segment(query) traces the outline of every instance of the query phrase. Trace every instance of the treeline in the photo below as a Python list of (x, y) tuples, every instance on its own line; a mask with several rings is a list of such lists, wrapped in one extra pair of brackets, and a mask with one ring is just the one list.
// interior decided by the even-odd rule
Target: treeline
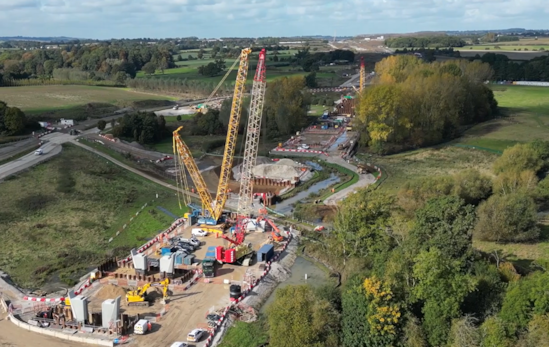
[(494, 71), (493, 79), (499, 81), (507, 80), (508, 81), (549, 81), (549, 56), (541, 56), (525, 62), (519, 62), (511, 60), (506, 55), (494, 53), (487, 53), (482, 56), (477, 55), (469, 60), (476, 61), (480, 61), (489, 64)]
[[(289, 135), (301, 130), (308, 124), (307, 114), (310, 103), (310, 95), (303, 92), (305, 85), (305, 78), (301, 76), (295, 77), (286, 77), (270, 82), (269, 86), (266, 91), (263, 114), (264, 120), (261, 136), (271, 139)], [(226, 134), (231, 111), (232, 99), (225, 99), (219, 110), (209, 109), (204, 113), (191, 118), (190, 120), (185, 121), (184, 132), (190, 135), (217, 135)], [(249, 98), (244, 98), (243, 102), (243, 106), (239, 128), (239, 133), (243, 134), (248, 117)]]
[[(215, 88), (218, 83), (213, 81), (175, 78), (139, 78), (125, 81), (127, 86), (138, 90), (159, 92), (166, 93), (191, 93), (203, 95), (209, 95)], [(223, 84), (216, 95), (224, 95), (232, 92), (235, 87), (228, 84)]]
[(457, 36), (436, 36), (416, 37), (408, 36), (406, 37), (402, 37), (388, 38), (385, 42), (386, 45), (391, 48), (405, 48), (420, 47), (424, 48), (431, 47), (462, 47), (466, 45), (466, 42), (461, 38)]
[(492, 77), (493, 72), (489, 65), (478, 61), (472, 62), (459, 60), (440, 63), (426, 63), (413, 55), (390, 56), (376, 64), (376, 76), (375, 84), (363, 92), (360, 96), (356, 111), (356, 124), (362, 135), (361, 140), (369, 146), (372, 151), (379, 153), (387, 153), (409, 148), (416, 148), (435, 144), (454, 138), (458, 135), (461, 126), (477, 123), (493, 118), (498, 112), (497, 103), (491, 90), (483, 84)]
[[(336, 50), (328, 52), (321, 52), (311, 53), (308, 47), (298, 50), (294, 57), (289, 57), (287, 58), (290, 62), (295, 63), (301, 66), (305, 72), (312, 72), (319, 71), (320, 66), (340, 61), (345, 61), (349, 63), (354, 63), (355, 57), (355, 53), (351, 51), (345, 50)], [(278, 62), (278, 59), (274, 60)]]
[(114, 125), (113, 132), (113, 136), (132, 139), (142, 144), (153, 144), (170, 135), (169, 131), (166, 128), (166, 122), (163, 116), (157, 116), (152, 112), (139, 112), (137, 113), (127, 114), (118, 119), (118, 124)]
[(406, 185), (395, 195), (377, 191), (360, 190), (343, 201), (337, 213), (334, 230), (327, 234), (309, 233), (305, 235), (305, 252), (328, 263), (341, 274), (342, 284), (340, 288), (324, 287), (314, 290), (306, 286), (290, 286), (278, 291), (276, 299), (267, 310), (269, 346), (278, 347), (304, 346), (351, 347), (377, 346), (466, 347), (476, 346), (533, 347), (544, 346), (549, 339), (549, 306), (546, 293), (549, 261), (539, 259), (524, 267), (514, 266), (512, 254), (506, 254), (496, 248), (488, 254), (473, 248), (473, 239), (499, 242), (535, 242), (540, 236), (536, 211), (546, 209), (549, 201), (549, 178), (537, 178), (548, 169), (549, 142), (537, 141), (509, 149), (494, 164), (492, 177), (474, 170), (468, 170), (448, 176), (422, 179)]
[(145, 64), (150, 62), (156, 66), (165, 68), (174, 67), (173, 56), (174, 45), (147, 45), (132, 43), (125, 44), (117, 43), (102, 42), (97, 44), (87, 45), (67, 45), (59, 49), (39, 49), (27, 51), (19, 50), (7, 51), (0, 53), (0, 66), (5, 79), (20, 79), (43, 76), (52, 78), (54, 69), (67, 68), (73, 68), (90, 73), (101, 73), (107, 76), (116, 76), (119, 71), (131, 78), (135, 77), (137, 71), (142, 69)]

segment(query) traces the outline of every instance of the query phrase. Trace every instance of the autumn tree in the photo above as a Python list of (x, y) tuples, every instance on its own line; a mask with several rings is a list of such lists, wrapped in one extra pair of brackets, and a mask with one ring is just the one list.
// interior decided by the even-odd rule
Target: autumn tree
[(414, 56), (408, 55), (396, 55), (384, 59), (376, 64), (376, 76), (373, 86), (364, 90), (360, 96), (356, 111), (358, 127), (362, 134), (362, 140), (376, 152), (383, 153), (392, 147), (411, 148), (439, 143), (458, 136), (460, 126), (490, 119), (497, 115), (497, 103), (494, 98), (492, 91), (479, 80), (479, 76), (485, 78), (492, 70), (486, 63), (454, 61), (428, 64)]
[(377, 344), (392, 345), (397, 338), (401, 322), (401, 314), (400, 309), (389, 286), (373, 276), (365, 279), (363, 284), (368, 302), (367, 315), (367, 319), (370, 329), (370, 334), (373, 340), (376, 340)]

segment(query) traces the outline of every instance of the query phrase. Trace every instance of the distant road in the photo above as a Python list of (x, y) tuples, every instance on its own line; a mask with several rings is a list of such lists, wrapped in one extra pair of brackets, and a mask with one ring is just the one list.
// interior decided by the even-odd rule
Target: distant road
[(28, 139), (27, 139), (7, 144), (0, 147), (0, 162), (10, 158), (20, 153), (28, 150), (37, 146), (39, 141), (39, 140), (33, 137)]
[(46, 143), (41, 147), (43, 150), (43, 155), (37, 155), (33, 152), (15, 160), (9, 162), (5, 164), (0, 166), (0, 181), (4, 180), (5, 178), (18, 172), (29, 168), (60, 153), (62, 149), (60, 145), (53, 143)]

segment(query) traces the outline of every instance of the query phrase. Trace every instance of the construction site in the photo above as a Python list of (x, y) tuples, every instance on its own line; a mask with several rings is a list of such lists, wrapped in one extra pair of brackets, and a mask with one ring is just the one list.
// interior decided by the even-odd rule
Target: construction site
[[(266, 209), (273, 197), (288, 191), (311, 178), (315, 167), (289, 159), (258, 158), (258, 145), (266, 83), (265, 50), (261, 50), (253, 82), (243, 158), (236, 163), (234, 157), (245, 84), (247, 78), (250, 49), (245, 48), (219, 85), (221, 85), (234, 67), (238, 69), (223, 157), (208, 156), (195, 161), (178, 128), (173, 134), (173, 155), (172, 172), (176, 179), (181, 202), (191, 210), (141, 247), (133, 249), (125, 259), (113, 258), (95, 268), (63, 296), (31, 296), (15, 289), (10, 291), (11, 295), (0, 298), (0, 302), (14, 324), (24, 329), (70, 341), (70, 345), (91, 344), (109, 346), (127, 343), (136, 346), (168, 346), (177, 341), (190, 341), (196, 346), (213, 346), (217, 332), (227, 319), (254, 320), (257, 307), (246, 306), (242, 301), (248, 294), (255, 293), (278, 259), (285, 253), (293, 238), (295, 226), (273, 220)], [(347, 121), (327, 116), (322, 119), (323, 124), (310, 127), (279, 146), (276, 150), (293, 149), (315, 154), (351, 142), (344, 135)]]

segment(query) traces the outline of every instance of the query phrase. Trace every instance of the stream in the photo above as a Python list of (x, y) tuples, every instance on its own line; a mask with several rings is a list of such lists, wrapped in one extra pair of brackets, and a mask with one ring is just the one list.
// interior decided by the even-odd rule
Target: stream
[[(265, 313), (266, 308), (274, 301), (276, 294), (276, 289), (283, 288), (289, 285), (297, 285), (308, 284), (315, 288), (323, 285), (332, 283), (329, 278), (329, 274), (321, 269), (312, 262), (302, 257), (297, 257), (291, 269), (291, 275), (287, 280), (278, 284), (274, 291), (260, 309), (260, 313)], [(307, 280), (305, 280), (305, 274), (307, 274)]]
[(342, 135), (337, 138), (335, 142), (330, 146), (329, 151), (333, 151), (336, 150), (338, 145), (343, 143), (348, 140), (347, 131), (345, 131)]
[(340, 181), (340, 177), (332, 173), (328, 179), (319, 182), (312, 185), (308, 189), (298, 193), (293, 197), (284, 200), (271, 207), (277, 212), (285, 214), (289, 213), (293, 210), (294, 204), (302, 200), (308, 196), (312, 193), (315, 193), (332, 185)]

